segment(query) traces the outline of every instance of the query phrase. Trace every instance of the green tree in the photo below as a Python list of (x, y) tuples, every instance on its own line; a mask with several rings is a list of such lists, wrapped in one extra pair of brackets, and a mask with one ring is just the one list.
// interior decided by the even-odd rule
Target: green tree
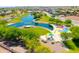
[(3, 40), (4, 40), (6, 28), (4, 27), (0, 27), (0, 39)]
[(72, 34), (73, 33), (67, 33), (63, 32), (62, 34), (61, 32), (61, 37), (63, 37), (64, 41), (63, 41), (66, 46), (70, 49), (74, 49), (73, 50), (77, 49), (77, 48), (72, 39), (73, 39)]
[(72, 34), (70, 33), (63, 32), (62, 31), (61, 36), (64, 40), (71, 39), (72, 38)]
[(18, 41), (16, 40), (20, 39), (21, 33), (20, 29), (13, 27), (8, 27), (7, 29), (6, 27), (5, 36), (4, 35), (5, 39), (11, 41), (9, 40)]
[(70, 29), (72, 33), (73, 38), (78, 39), (79, 39), (79, 26), (74, 26), (70, 28)]
[(74, 26), (69, 29), (71, 30), (74, 43), (79, 47), (79, 26)]
[(64, 41), (64, 43), (69, 49), (76, 50), (77, 48), (73, 41), (71, 39), (69, 40)]
[(12, 27), (1, 27), (0, 30), (0, 38), (6, 40), (7, 41), (8, 39), (8, 41), (12, 40), (16, 41), (18, 38), (19, 40), (19, 38), (21, 34), (21, 33), (20, 29)]
[(34, 50), (39, 44), (40, 46), (40, 43), (38, 39), (38, 35), (33, 32), (28, 32), (28, 35), (25, 36), (25, 34), (22, 38), (22, 39), (27, 49), (28, 47), (29, 51), (30, 52), (34, 52)]
[(53, 24), (62, 25), (63, 25), (63, 21), (62, 21), (58, 19), (50, 18), (49, 21), (49, 23)]
[(70, 20), (66, 20), (65, 19), (64, 24), (69, 27), (72, 25), (72, 21)]
[(43, 16), (41, 12), (32, 12), (32, 16), (33, 14), (35, 19), (40, 18), (42, 17), (40, 16)]

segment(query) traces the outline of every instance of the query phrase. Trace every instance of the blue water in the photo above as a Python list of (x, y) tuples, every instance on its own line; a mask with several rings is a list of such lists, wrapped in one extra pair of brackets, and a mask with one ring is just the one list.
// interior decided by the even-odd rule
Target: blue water
[(58, 31), (61, 32), (68, 32), (70, 30), (67, 28), (63, 28), (65, 29)]
[(69, 31), (68, 28), (64, 28), (63, 31), (64, 32), (68, 32)]
[(34, 21), (33, 23), (34, 17), (35, 16), (32, 16), (31, 14), (27, 16), (22, 18), (21, 20), (23, 21), (21, 22), (9, 25), (10, 26), (19, 27), (29, 25), (39, 26), (50, 29), (51, 30), (53, 30), (53, 27), (51, 25), (43, 23), (37, 23), (37, 25)]

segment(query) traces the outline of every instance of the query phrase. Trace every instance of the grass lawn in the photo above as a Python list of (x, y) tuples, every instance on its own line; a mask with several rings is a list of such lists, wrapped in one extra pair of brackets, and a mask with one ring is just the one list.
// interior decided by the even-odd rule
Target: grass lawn
[(4, 17), (0, 16), (0, 19)]
[(16, 18), (11, 20), (10, 23), (14, 23), (21, 22), (21, 18), (19, 17)]
[(28, 15), (28, 13), (25, 14), (21, 16), (17, 16), (19, 17), (13, 19), (8, 22), (10, 23), (15, 23), (23, 21), (21, 19), (21, 18)]
[(42, 35), (46, 35), (46, 34), (51, 32), (49, 31), (48, 30), (41, 27), (37, 27), (33, 28), (24, 28), (28, 31), (33, 31), (39, 35), (39, 36)]
[(43, 16), (37, 21), (43, 22), (47, 22), (48, 24), (50, 17), (48, 16)]

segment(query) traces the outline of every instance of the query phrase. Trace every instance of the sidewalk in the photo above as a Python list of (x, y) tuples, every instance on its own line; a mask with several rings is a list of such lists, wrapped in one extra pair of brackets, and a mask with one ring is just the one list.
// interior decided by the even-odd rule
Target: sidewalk
[(49, 48), (52, 52), (57, 53), (64, 53), (68, 51), (62, 46), (64, 45), (60, 43), (56, 43), (52, 44), (49, 42), (46, 43), (42, 42), (40, 43), (43, 45), (44, 45)]
[(0, 53), (11, 53), (11, 52), (1, 47), (0, 48)]

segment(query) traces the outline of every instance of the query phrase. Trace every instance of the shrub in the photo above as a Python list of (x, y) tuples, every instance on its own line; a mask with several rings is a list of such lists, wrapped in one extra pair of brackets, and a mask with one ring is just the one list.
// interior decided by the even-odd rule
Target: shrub
[(71, 40), (68, 40), (64, 41), (64, 43), (69, 49), (76, 50), (77, 48), (73, 41)]
[(65, 26), (70, 27), (72, 25), (72, 21), (70, 20), (65, 20), (64, 22)]
[(40, 45), (41, 46), (38, 46), (35, 48), (35, 52), (38, 53), (51, 53), (51, 50), (48, 48), (44, 46)]

